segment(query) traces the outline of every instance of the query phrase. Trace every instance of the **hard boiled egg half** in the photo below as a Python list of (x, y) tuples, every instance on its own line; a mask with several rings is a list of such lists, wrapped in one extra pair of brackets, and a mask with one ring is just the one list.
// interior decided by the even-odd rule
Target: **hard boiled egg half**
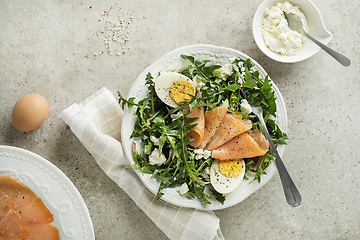
[(235, 190), (241, 183), (244, 177), (245, 173), (245, 164), (244, 160), (240, 159), (238, 160), (214, 160), (211, 166), (210, 171), (210, 181), (212, 185), (216, 191), (223, 194), (227, 194)]
[(174, 108), (178, 107), (180, 103), (186, 101), (191, 101), (191, 96), (189, 95), (195, 96), (195, 85), (193, 81), (184, 75), (174, 72), (168, 73), (162, 73), (155, 81), (155, 90), (158, 96), (163, 102), (169, 106)]

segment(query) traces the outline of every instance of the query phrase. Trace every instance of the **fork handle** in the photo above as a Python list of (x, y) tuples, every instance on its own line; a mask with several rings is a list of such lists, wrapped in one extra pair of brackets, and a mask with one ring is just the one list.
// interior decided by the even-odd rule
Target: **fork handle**
[(344, 66), (349, 66), (351, 62), (349, 58), (339, 52), (338, 52), (324, 44), (319, 41), (311, 36), (307, 33), (304, 31), (303, 31), (306, 37), (308, 38), (320, 47), (329, 54), (340, 63)]
[(275, 161), (283, 187), (286, 199), (288, 204), (293, 207), (299, 206), (302, 200), (302, 199), (301, 195), (289, 174), (276, 148), (266, 127), (265, 121), (264, 120), (262, 116), (259, 116), (259, 119), (263, 128), (265, 135), (268, 140), (270, 145), (270, 149), (274, 152), (276, 156), (276, 160)]

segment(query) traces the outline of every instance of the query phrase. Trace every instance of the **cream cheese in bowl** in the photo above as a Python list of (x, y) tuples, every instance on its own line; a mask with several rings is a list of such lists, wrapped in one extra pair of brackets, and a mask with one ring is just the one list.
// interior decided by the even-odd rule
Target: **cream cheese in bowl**
[[(264, 18), (267, 17), (266, 11), (279, 3), (283, 3), (286, 1), (290, 3), (295, 7), (299, 7), (299, 10), (304, 14), (307, 24), (309, 34), (324, 44), (328, 44), (332, 38), (331, 34), (326, 28), (322, 19), (319, 11), (313, 3), (309, 0), (264, 0), (259, 6), (256, 11), (253, 18), (252, 29), (254, 39), (256, 44), (263, 53), (270, 58), (276, 61), (284, 63), (293, 63), (302, 61), (311, 57), (315, 55), (321, 48), (314, 43), (308, 39), (305, 40), (297, 53), (292, 55), (288, 55), (279, 53), (272, 50), (266, 45), (262, 32)], [(285, 16), (280, 16), (283, 17), (285, 22)]]
[(305, 40), (304, 35), (290, 29), (289, 29), (287, 21), (284, 16), (283, 11), (287, 13), (291, 12), (299, 17), (304, 27), (305, 31), (308, 31), (307, 21), (304, 13), (300, 10), (299, 6), (294, 5), (287, 1), (285, 2), (280, 2), (270, 8), (266, 9), (264, 18), (262, 24), (262, 36), (264, 40), (266, 46), (272, 51), (280, 54), (287, 55), (294, 55), (298, 53), (301, 49)]

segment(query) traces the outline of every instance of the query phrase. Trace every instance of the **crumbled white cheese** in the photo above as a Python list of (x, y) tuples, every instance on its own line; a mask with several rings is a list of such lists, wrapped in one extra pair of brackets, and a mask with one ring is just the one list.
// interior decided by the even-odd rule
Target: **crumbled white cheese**
[(242, 99), (241, 101), (241, 105), (240, 109), (242, 113), (246, 114), (250, 114), (252, 112), (252, 108), (250, 104), (248, 103), (246, 99)]
[(210, 167), (206, 167), (204, 170), (204, 171), (201, 175), (205, 180), (206, 181), (210, 181)]
[(183, 183), (178, 190), (179, 194), (182, 195), (186, 194), (187, 193), (189, 189), (187, 183)]
[(203, 156), (198, 154), (196, 154), (195, 157), (196, 160), (199, 160), (203, 158)]
[(228, 78), (233, 72), (233, 69), (231, 64), (226, 64), (222, 66), (221, 71), (221, 76), (223, 80), (224, 78), (224, 80)]
[(202, 155), (203, 153), (203, 149), (195, 149), (193, 152), (196, 154), (198, 154)]
[(238, 66), (241, 72), (244, 72), (245, 71), (244, 62), (240, 61), (238, 64)]
[(288, 23), (284, 16), (283, 11), (288, 13), (290, 12), (298, 16), (303, 25), (305, 31), (308, 31), (307, 22), (306, 18), (304, 14), (300, 9), (299, 6), (293, 6), (290, 2), (286, 1), (284, 2), (280, 2), (265, 11), (265, 16), (263, 20), (262, 30), (262, 34), (265, 44), (273, 51), (285, 55), (292, 55), (297, 54), (300, 50), (305, 40), (304, 35), (292, 30), (288, 27)]
[(238, 78), (238, 83), (241, 84), (245, 83), (246, 81), (246, 73), (244, 72), (242, 72), (240, 76)]
[(154, 136), (150, 136), (150, 140), (152, 141), (155, 146), (159, 146), (159, 139)]
[(206, 167), (204, 171), (204, 173), (207, 173), (205, 174), (210, 175), (210, 167)]
[(193, 151), (195, 155), (195, 159), (198, 160), (203, 158), (206, 159), (210, 157), (211, 155), (211, 151), (207, 150), (200, 149), (196, 149)]
[(161, 155), (158, 148), (155, 148), (151, 154), (149, 156), (149, 163), (152, 165), (160, 165), (166, 162), (166, 158), (164, 154), (162, 152)]
[(238, 83), (240, 84), (245, 83), (246, 79), (246, 69), (243, 62), (239, 62), (238, 65), (239, 69), (241, 73), (241, 74), (238, 78)]
[(204, 151), (203, 155), (204, 159), (210, 158), (209, 157), (211, 156), (211, 151), (205, 150)]
[(193, 81), (195, 84), (196, 90), (199, 91), (200, 91), (200, 90), (204, 85), (205, 87), (205, 83), (200, 80), (196, 75), (193, 79)]

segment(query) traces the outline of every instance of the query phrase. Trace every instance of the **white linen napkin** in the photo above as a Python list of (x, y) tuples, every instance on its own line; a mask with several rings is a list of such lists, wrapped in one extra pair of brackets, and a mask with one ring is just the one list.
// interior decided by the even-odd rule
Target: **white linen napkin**
[(219, 240), (224, 238), (219, 225), (220, 221), (218, 217), (211, 211), (205, 211), (175, 206), (162, 200), (156, 200), (156, 196), (147, 189), (138, 177), (132, 168), (125, 168), (130, 165), (123, 152), (120, 132), (123, 112), (114, 96), (110, 91), (104, 87), (85, 100), (80, 104), (75, 103), (66, 109), (61, 113), (61, 117), (70, 127), (73, 132), (84, 146), (91, 153), (95, 160), (105, 173), (120, 187), (130, 196), (133, 200), (164, 233), (171, 239), (202, 240), (214, 239)]

